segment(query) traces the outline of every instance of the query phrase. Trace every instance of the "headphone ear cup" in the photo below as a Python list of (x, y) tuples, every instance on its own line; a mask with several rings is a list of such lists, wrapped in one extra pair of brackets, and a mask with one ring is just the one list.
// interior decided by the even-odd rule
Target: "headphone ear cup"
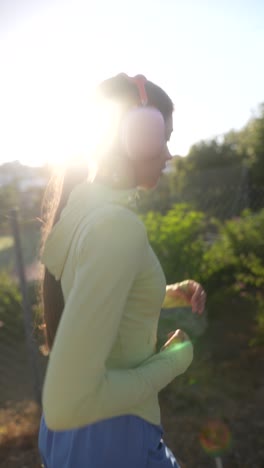
[(153, 107), (148, 106), (146, 107), (136, 107), (129, 111), (125, 117), (121, 125), (121, 141), (127, 156), (131, 159), (153, 159), (159, 156), (165, 144), (165, 124), (164, 119), (160, 111)]

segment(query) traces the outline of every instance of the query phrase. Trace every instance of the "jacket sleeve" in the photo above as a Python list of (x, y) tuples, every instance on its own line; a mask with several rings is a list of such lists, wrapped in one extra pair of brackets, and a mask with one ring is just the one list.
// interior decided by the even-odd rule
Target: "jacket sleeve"
[(144, 226), (134, 215), (124, 210), (122, 214), (114, 215), (95, 226), (89, 236), (89, 243), (85, 237), (78, 258), (73, 287), (67, 299), (48, 364), (43, 391), (43, 409), (47, 426), (54, 430), (62, 430), (79, 427), (103, 419), (125, 414), (128, 409), (141, 403), (152, 394), (159, 391), (178, 375), (184, 372), (191, 363), (193, 354), (192, 344), (188, 342), (181, 346), (155, 354), (133, 369), (107, 369), (105, 364), (116, 338), (126, 299), (133, 282), (142, 267), (142, 261), (148, 247), (147, 237)]

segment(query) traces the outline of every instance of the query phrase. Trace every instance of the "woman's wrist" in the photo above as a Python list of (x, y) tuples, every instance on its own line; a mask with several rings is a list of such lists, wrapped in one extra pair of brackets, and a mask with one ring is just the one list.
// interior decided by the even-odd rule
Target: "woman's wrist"
[(181, 292), (186, 293), (189, 283), (190, 280), (184, 280), (184, 281), (171, 284), (166, 286), (166, 293), (174, 293), (176, 296), (178, 292), (180, 294), (183, 293)]

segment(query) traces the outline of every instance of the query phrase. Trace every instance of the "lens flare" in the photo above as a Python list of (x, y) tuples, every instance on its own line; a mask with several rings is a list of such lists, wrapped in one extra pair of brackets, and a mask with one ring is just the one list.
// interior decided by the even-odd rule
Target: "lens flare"
[(226, 424), (221, 421), (214, 420), (212, 421), (208, 421), (202, 429), (199, 435), (200, 444), (206, 453), (212, 456), (216, 457), (225, 453), (230, 448), (231, 444), (231, 434), (229, 429)]

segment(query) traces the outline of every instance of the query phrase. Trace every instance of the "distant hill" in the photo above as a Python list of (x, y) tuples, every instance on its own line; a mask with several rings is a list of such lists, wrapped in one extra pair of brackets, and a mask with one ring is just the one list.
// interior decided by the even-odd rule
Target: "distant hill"
[(18, 161), (14, 161), (5, 163), (0, 166), (0, 188), (11, 184), (15, 184), (20, 191), (25, 191), (33, 187), (44, 187), (46, 184), (51, 172), (48, 166), (39, 167), (35, 167), (27, 166), (22, 164)]

